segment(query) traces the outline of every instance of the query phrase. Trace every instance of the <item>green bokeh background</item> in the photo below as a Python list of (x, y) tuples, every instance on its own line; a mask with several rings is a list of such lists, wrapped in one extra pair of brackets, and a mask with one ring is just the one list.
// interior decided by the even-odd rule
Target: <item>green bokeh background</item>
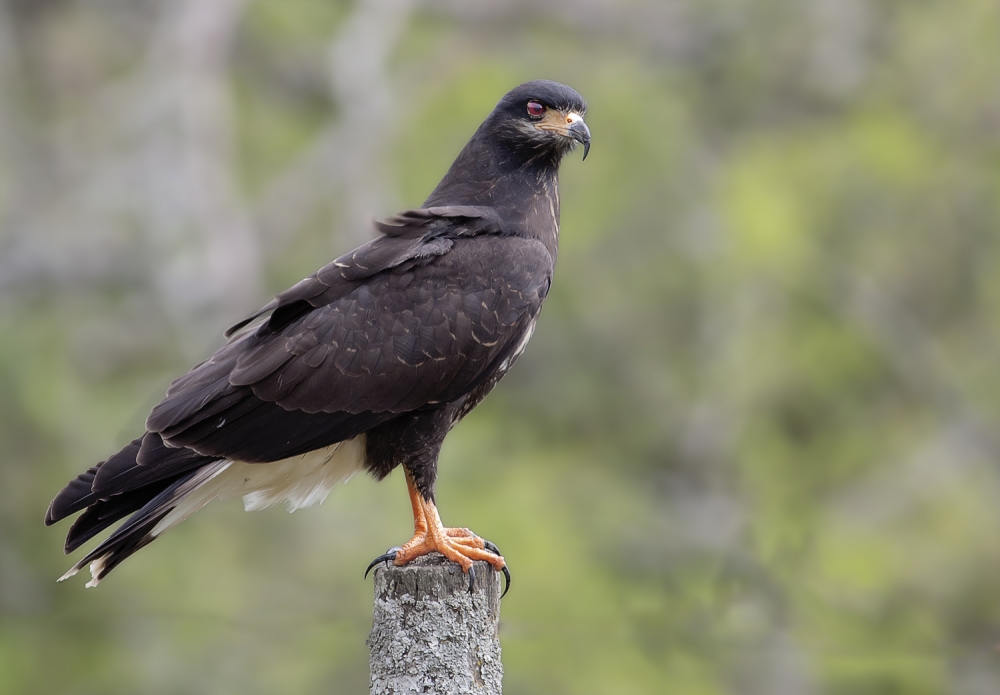
[[(170, 380), (222, 343), (221, 329), (372, 233), (365, 220), (419, 204), (502, 93), (523, 80), (544, 77), (569, 83), (587, 98), (594, 146), (586, 164), (571, 156), (561, 172), (562, 240), (556, 279), (530, 347), (500, 387), (452, 433), (442, 452), (438, 497), (445, 523), (470, 526), (503, 548), (515, 578), (501, 624), (507, 694), (993, 695), (1000, 690), (1000, 7), (994, 0), (636, 0), (346, 3), (333, 0), (0, 0), (0, 693), (366, 693), (372, 586), (360, 576), (369, 559), (411, 533), (403, 479), (354, 478), (316, 509), (245, 514), (237, 502), (215, 503), (124, 564), (96, 589), (53, 581), (73, 562), (60, 553), (65, 526), (48, 530), (40, 523), (48, 501), (66, 480), (132, 438)], [(222, 268), (233, 271), (220, 283), (196, 280)]]

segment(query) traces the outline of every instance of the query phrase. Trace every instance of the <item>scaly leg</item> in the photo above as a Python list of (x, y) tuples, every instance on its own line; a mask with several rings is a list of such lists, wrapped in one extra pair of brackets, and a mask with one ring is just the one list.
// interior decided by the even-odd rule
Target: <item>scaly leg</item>
[(416, 487), (410, 473), (405, 471), (406, 481), (414, 518), (414, 535), (403, 547), (391, 549), (370, 564), (365, 575), (378, 563), (391, 561), (397, 566), (402, 566), (416, 558), (431, 552), (437, 552), (460, 566), (464, 572), (470, 575), (470, 592), (475, 577), (473, 562), (479, 560), (487, 562), (496, 570), (504, 573), (506, 581), (504, 595), (509, 587), (510, 575), (504, 559), (495, 545), (477, 536), (467, 528), (449, 528), (442, 525), (435, 503), (426, 500)]

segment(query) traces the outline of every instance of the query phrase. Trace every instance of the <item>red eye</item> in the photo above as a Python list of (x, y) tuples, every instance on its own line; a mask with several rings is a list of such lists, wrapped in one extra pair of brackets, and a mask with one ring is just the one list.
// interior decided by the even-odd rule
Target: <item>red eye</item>
[(535, 117), (540, 116), (544, 113), (546, 109), (544, 105), (537, 101), (529, 101), (527, 105), (527, 111), (529, 115)]

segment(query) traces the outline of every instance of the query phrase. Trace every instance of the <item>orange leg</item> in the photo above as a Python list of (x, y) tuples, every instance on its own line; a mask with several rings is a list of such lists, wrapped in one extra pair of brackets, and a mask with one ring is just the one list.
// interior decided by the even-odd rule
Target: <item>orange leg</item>
[(369, 566), (369, 570), (379, 562), (391, 560), (397, 566), (402, 566), (416, 558), (431, 552), (437, 552), (461, 566), (463, 572), (469, 574), (474, 561), (486, 561), (496, 570), (504, 572), (509, 588), (509, 572), (504, 559), (493, 544), (485, 541), (466, 528), (448, 528), (443, 526), (434, 503), (425, 499), (417, 489), (408, 470), (405, 474), (414, 518), (414, 535), (402, 548), (394, 549), (379, 557)]

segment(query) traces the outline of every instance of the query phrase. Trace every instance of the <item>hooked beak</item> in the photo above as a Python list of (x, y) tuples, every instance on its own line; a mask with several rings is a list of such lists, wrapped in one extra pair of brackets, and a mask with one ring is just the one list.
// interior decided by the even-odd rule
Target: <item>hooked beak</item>
[(591, 141), (591, 135), (588, 127), (581, 116), (575, 113), (571, 113), (566, 117), (570, 123), (567, 135), (583, 145), (584, 149), (583, 160), (585, 160), (589, 152)]

